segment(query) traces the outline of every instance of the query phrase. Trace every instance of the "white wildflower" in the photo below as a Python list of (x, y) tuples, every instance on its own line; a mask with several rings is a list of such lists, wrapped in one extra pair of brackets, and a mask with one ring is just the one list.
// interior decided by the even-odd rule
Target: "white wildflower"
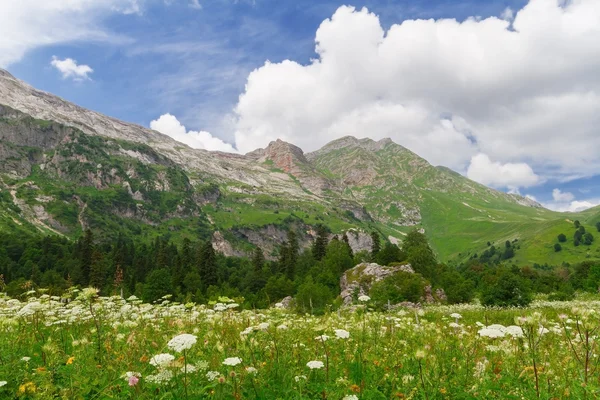
[(366, 295), (362, 295), (358, 297), (358, 300), (361, 302), (367, 302), (371, 300), (372, 299), (368, 296)]
[(213, 381), (220, 376), (220, 373), (217, 371), (208, 371), (206, 374), (206, 376), (209, 381)]
[(313, 369), (320, 369), (324, 367), (324, 363), (321, 361), (310, 361), (306, 364), (308, 368)]
[(241, 363), (242, 361), (242, 359), (238, 357), (229, 357), (224, 360), (222, 364), (224, 365), (231, 366), (235, 366)]
[(336, 337), (340, 339), (346, 339), (350, 337), (350, 333), (347, 331), (343, 329), (336, 329), (335, 332)]
[(170, 349), (180, 353), (185, 350), (189, 350), (197, 341), (197, 336), (189, 334), (181, 334), (176, 336), (169, 341), (167, 345)]
[(173, 355), (167, 353), (163, 353), (154, 356), (150, 359), (149, 363), (154, 366), (158, 368), (163, 368), (168, 366), (173, 362), (175, 358)]
[(173, 377), (173, 373), (169, 370), (164, 369), (160, 369), (158, 373), (154, 375), (150, 375), (146, 377), (146, 381), (150, 383), (156, 384), (158, 385), (169, 382)]
[(251, 366), (245, 368), (246, 372), (250, 374), (256, 375), (258, 371), (257, 369)]

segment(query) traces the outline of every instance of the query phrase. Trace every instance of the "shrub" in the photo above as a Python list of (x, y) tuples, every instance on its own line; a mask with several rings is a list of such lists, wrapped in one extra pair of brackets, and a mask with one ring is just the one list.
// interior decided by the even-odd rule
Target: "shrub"
[(424, 294), (424, 290), (427, 283), (420, 274), (404, 272), (399, 272), (387, 278), (374, 284), (369, 292), (371, 298), (376, 307), (383, 308), (389, 303), (396, 304), (405, 301), (413, 302), (414, 303), (419, 302), (421, 298)]

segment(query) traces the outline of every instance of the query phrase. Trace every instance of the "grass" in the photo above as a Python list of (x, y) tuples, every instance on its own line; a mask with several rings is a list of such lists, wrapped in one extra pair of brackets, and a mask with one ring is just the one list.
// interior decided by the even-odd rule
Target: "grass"
[[(301, 315), (277, 307), (265, 310), (238, 310), (233, 300), (225, 299), (205, 305), (171, 303), (167, 298), (156, 304), (145, 304), (134, 298), (96, 297), (93, 290), (67, 292), (70, 303), (59, 302), (59, 298), (32, 292), (24, 299), (0, 298), (0, 394), (2, 398), (45, 399), (62, 398), (111, 399), (272, 399), (369, 399), (411, 398), (418, 399), (596, 398), (600, 388), (598, 377), (597, 341), (590, 339), (599, 327), (596, 315), (600, 308), (599, 301), (546, 302), (539, 301), (524, 309), (488, 309), (472, 304), (452, 306), (439, 305), (417, 310), (401, 308), (387, 312), (369, 311), (362, 305), (319, 316)], [(170, 341), (176, 337), (181, 340), (179, 347)]]

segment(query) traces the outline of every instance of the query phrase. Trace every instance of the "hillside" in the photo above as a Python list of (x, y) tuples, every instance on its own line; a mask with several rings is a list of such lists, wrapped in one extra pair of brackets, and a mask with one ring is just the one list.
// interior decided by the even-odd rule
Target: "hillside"
[[(579, 219), (589, 232), (595, 232), (600, 213), (597, 208), (576, 214), (563, 214), (550, 211), (523, 197), (499, 192), (476, 183), (446, 168), (433, 166), (417, 155), (388, 139), (377, 141), (347, 137), (333, 141), (317, 151), (306, 154), (298, 147), (279, 140), (246, 155), (237, 155), (193, 149), (157, 132), (86, 110), (52, 95), (35, 89), (0, 69), (0, 229), (5, 232), (51, 233), (74, 239), (89, 227), (105, 238), (123, 234), (145, 240), (167, 234), (175, 240), (213, 237), (214, 247), (228, 255), (243, 255), (259, 245), (269, 255), (275, 255), (289, 228), (294, 227), (301, 235), (301, 244), (306, 245), (311, 241), (315, 224), (324, 224), (337, 234), (355, 228), (359, 233), (377, 230), (390, 241), (397, 242), (411, 229), (423, 229), (441, 260), (448, 262), (465, 260), (486, 250), (488, 241), (498, 247), (509, 241), (519, 243), (513, 261), (520, 264), (573, 262), (600, 256), (600, 239), (589, 246), (572, 246), (573, 220)], [(361, 234), (352, 238), (354, 250), (369, 247), (368, 235)], [(561, 252), (554, 252), (553, 246), (559, 233), (565, 233), (569, 239)]]

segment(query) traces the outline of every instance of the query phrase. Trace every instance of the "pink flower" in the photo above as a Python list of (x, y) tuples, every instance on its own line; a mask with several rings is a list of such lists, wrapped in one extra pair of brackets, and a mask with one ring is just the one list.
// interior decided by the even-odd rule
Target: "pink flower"
[(131, 377), (130, 375), (128, 382), (129, 386), (133, 386), (132, 387), (137, 385), (139, 381), (139, 378), (136, 376), (132, 375)]

